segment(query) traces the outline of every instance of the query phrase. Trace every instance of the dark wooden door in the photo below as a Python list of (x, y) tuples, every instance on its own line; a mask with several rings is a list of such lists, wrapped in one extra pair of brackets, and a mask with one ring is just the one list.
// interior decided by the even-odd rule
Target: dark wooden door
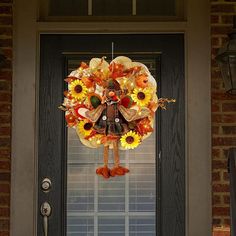
[[(47, 202), (51, 205), (52, 211), (48, 219), (48, 236), (80, 235), (99, 236), (110, 234), (103, 232), (90, 230), (90, 233), (67, 233), (67, 205), (67, 176), (68, 164), (67, 155), (68, 151), (67, 130), (63, 112), (57, 108), (62, 103), (65, 87), (64, 78), (69, 72), (74, 61), (85, 60), (94, 57), (108, 56), (108, 61), (111, 54), (111, 42), (115, 43), (115, 52), (138, 60), (150, 61), (155, 64), (154, 72), (157, 79), (159, 97), (175, 98), (177, 102), (166, 111), (159, 111), (156, 120), (156, 147), (155, 151), (156, 165), (156, 176), (155, 183), (156, 187), (155, 234), (159, 236), (185, 236), (185, 230), (185, 116), (185, 88), (184, 65), (184, 34), (126, 34), (120, 35), (116, 34), (60, 35), (42, 34), (40, 38), (40, 69), (39, 92), (39, 107), (38, 128), (39, 132), (38, 143), (38, 235), (43, 235), (43, 218), (39, 210), (43, 202)], [(51, 180), (51, 190), (42, 192), (42, 180), (47, 177)], [(123, 233), (113, 235), (132, 235), (132, 224), (129, 229)], [(143, 223), (136, 220), (136, 226)], [(153, 231), (144, 235), (154, 235)], [(80, 229), (85, 223), (81, 222)], [(115, 220), (112, 224), (116, 224)]]

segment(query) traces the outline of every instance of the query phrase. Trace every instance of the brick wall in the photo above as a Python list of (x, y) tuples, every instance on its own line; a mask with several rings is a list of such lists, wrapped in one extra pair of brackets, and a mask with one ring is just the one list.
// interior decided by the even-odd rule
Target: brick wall
[(11, 0), (0, 0), (0, 47), (5, 55), (6, 57), (6, 62), (0, 70), (0, 236), (9, 236), (10, 208), (10, 174), (11, 134), (11, 103), (12, 73), (12, 19), (12, 5), (13, 5)]
[[(229, 196), (229, 184), (227, 170), (227, 152), (230, 147), (236, 146), (236, 97), (225, 94), (221, 76), (219, 69), (214, 59), (218, 49), (228, 39), (227, 34), (232, 28), (233, 14), (236, 14), (236, 0), (211, 0), (211, 29), (212, 51), (212, 170), (212, 194), (213, 206), (212, 210), (213, 218), (213, 225), (214, 231), (220, 231), (218, 235), (229, 235), (229, 231), (223, 233), (224, 227), (228, 227), (230, 223)], [(213, 234), (217, 236), (217, 233)]]

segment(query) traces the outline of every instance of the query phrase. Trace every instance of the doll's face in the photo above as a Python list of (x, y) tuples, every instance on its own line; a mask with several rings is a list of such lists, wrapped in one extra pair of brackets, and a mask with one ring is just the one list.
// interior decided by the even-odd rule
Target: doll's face
[(115, 92), (113, 91), (109, 91), (108, 94), (109, 97), (113, 97), (115, 94)]
[(117, 101), (115, 102), (119, 101), (120, 96), (122, 93), (122, 91), (120, 90), (117, 91), (112, 89), (106, 89), (105, 94), (107, 100), (110, 101)]

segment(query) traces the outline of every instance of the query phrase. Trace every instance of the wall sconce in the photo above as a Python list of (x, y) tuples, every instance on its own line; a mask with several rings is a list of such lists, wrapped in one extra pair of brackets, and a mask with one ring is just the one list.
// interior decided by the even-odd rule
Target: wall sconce
[(218, 54), (215, 59), (218, 61), (220, 67), (223, 80), (225, 88), (227, 93), (231, 94), (236, 95), (236, 16), (234, 16), (233, 19), (233, 27), (232, 32), (228, 34), (229, 38), (229, 40), (223, 47), (219, 49)]

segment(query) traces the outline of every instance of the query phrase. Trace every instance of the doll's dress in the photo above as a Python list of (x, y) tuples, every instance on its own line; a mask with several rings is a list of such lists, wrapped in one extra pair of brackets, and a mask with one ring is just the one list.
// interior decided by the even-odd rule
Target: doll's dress
[(118, 108), (119, 105), (120, 104), (111, 102), (112, 103), (106, 103), (102, 112), (102, 113), (95, 124), (94, 127), (97, 133), (102, 134), (109, 136), (120, 137), (120, 136), (128, 131), (128, 123), (124, 118), (120, 112)]

